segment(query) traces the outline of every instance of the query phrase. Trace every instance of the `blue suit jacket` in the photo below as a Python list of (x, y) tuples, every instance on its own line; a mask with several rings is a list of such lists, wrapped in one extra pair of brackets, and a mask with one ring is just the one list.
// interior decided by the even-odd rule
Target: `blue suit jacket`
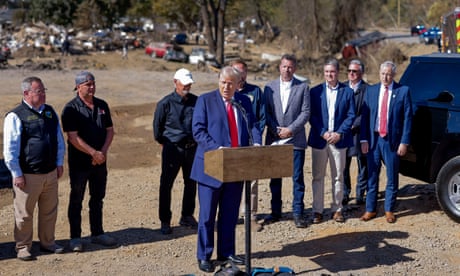
[(294, 148), (300, 149), (304, 149), (307, 147), (305, 130), (305, 124), (307, 123), (310, 116), (310, 96), (308, 86), (303, 82), (295, 78), (292, 79), (291, 91), (288, 100), (286, 111), (283, 114), (280, 91), (280, 78), (272, 81), (265, 86), (264, 92), (266, 111), (266, 123), (267, 127), (266, 142), (266, 146), (280, 139), (277, 132), (277, 127), (288, 127), (293, 133), (293, 137), (288, 143), (294, 145)]
[[(351, 129), (355, 116), (355, 112), (354, 91), (343, 83), (339, 83), (335, 107), (334, 120), (334, 127), (333, 131), (341, 134), (342, 138), (334, 145), (338, 148), (346, 148), (353, 145), (353, 139)], [(326, 83), (323, 83), (315, 87), (310, 90), (311, 98), (311, 106), (310, 127), (311, 125), (308, 141), (308, 145), (317, 149), (322, 149), (327, 145), (327, 141), (322, 138), (323, 134), (328, 131), (328, 125), (329, 117), (327, 105)]]
[[(191, 172), (191, 178), (205, 185), (217, 188), (221, 186), (222, 182), (204, 173), (204, 156), (205, 152), (218, 149), (220, 147), (231, 147), (231, 141), (229, 132), (229, 128), (225, 104), (219, 90), (216, 90), (199, 96), (194, 110), (192, 124), (192, 130), (194, 138), (198, 145), (197, 148)], [(246, 114), (243, 114), (237, 107), (238, 125), (240, 146), (250, 146), (250, 136), (244, 118), (245, 115), (248, 120), (249, 131), (251, 131), (253, 143), (261, 144), (261, 134), (255, 123), (254, 116), (252, 109), (251, 103), (248, 97), (239, 93), (235, 93), (234, 100), (244, 108)]]
[[(388, 123), (388, 134), (387, 134), (390, 147), (393, 151), (396, 151), (400, 144), (409, 144), (412, 121), (412, 108), (409, 88), (393, 81), (393, 83), (391, 99), (388, 112), (389, 112)], [(378, 136), (375, 131), (376, 129), (376, 122), (378, 117), (379, 97), (381, 83), (380, 83), (367, 87), (364, 103), (362, 109), (361, 134), (360, 139), (368, 141), (370, 150), (374, 148), (376, 144)]]

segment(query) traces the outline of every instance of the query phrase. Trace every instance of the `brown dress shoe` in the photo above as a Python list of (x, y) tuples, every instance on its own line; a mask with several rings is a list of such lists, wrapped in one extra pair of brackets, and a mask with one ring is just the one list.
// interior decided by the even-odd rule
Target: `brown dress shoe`
[(394, 223), (396, 222), (396, 218), (393, 212), (385, 212), (386, 221), (389, 223)]
[(336, 222), (340, 222), (341, 223), (345, 222), (345, 220), (341, 212), (342, 211), (338, 211), (334, 213), (333, 218)]
[(376, 212), (365, 212), (364, 215), (363, 214), (360, 218), (360, 220), (364, 221), (368, 221), (376, 217)]
[(323, 219), (323, 217), (321, 213), (316, 213), (315, 211), (313, 218), (313, 223), (316, 224), (321, 223)]

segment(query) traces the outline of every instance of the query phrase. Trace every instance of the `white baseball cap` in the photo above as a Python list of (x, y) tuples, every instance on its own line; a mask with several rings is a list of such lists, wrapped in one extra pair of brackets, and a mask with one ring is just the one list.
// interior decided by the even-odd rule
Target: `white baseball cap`
[(182, 69), (177, 70), (174, 76), (174, 79), (179, 80), (182, 84), (183, 85), (187, 85), (193, 83), (194, 83), (191, 72), (188, 70), (184, 68), (180, 68)]

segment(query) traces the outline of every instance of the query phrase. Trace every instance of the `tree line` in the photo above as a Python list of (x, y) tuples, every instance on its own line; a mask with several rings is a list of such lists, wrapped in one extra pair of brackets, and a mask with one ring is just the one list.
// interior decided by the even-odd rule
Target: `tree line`
[(419, 23), (430, 25), (439, 25), (440, 16), (460, 5), (460, 0), (370, 0), (366, 1), (354, 0), (242, 0), (48, 0), (0, 0), (0, 7), (5, 6), (20, 8), (15, 15), (15, 24), (40, 21), (69, 27), (85, 29), (98, 28), (109, 28), (123, 18), (129, 18), (133, 24), (138, 24), (140, 18), (151, 18), (156, 23), (175, 23), (180, 30), (190, 32), (203, 31), (208, 41), (209, 50), (214, 53), (219, 61), (223, 60), (224, 35), (226, 28), (239, 28), (245, 22), (243, 32), (263, 34), (258, 37), (268, 43), (274, 38), (274, 29), (278, 30), (294, 40), (301, 56), (312, 57), (321, 53), (337, 53), (346, 41), (355, 37), (359, 30), (370, 28), (406, 28)]

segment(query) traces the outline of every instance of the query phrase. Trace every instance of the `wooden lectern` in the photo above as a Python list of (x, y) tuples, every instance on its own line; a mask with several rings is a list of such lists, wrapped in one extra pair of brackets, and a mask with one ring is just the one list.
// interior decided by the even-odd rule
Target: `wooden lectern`
[(212, 177), (217, 179), (222, 182), (229, 182), (244, 181), (245, 185), (245, 206), (246, 256), (246, 271), (249, 275), (251, 272), (250, 256), (251, 250), (250, 207), (250, 185), (252, 180), (274, 178), (279, 178), (292, 176), (293, 172), (293, 145), (289, 144), (284, 145), (262, 146), (258, 146), (231, 148), (222, 148), (217, 150), (206, 152), (204, 156), (205, 173)]

